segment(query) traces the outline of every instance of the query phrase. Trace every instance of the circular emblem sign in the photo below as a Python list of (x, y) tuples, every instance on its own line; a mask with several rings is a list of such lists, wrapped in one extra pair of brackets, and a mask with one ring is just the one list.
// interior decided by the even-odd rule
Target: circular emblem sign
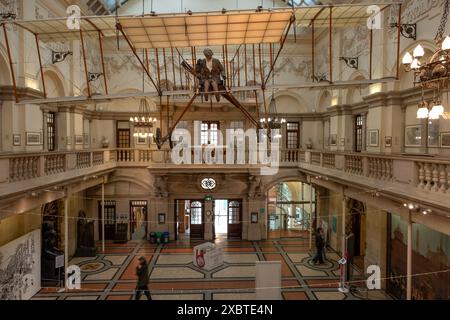
[(206, 190), (211, 190), (215, 188), (216, 186), (216, 181), (212, 178), (205, 178), (201, 180), (201, 187)]

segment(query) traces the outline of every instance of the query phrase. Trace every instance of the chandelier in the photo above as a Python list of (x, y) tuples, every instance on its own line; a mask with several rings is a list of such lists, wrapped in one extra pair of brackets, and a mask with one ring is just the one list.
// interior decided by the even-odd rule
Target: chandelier
[[(282, 117), (278, 119), (277, 113), (276, 104), (273, 94), (269, 105), (269, 113), (275, 115), (275, 117), (273, 118), (269, 116), (267, 118), (265, 117), (260, 118), (260, 123), (264, 125), (266, 123), (269, 130), (269, 131), (275, 129), (281, 129), (281, 125), (285, 123), (286, 123), (286, 119)], [(274, 138), (279, 139), (277, 138), (281, 138), (281, 132), (279, 131), (275, 134)]]
[(434, 97), (431, 105), (424, 100), (422, 95), (422, 100), (419, 105), (417, 113), (417, 118), (422, 119), (437, 119), (444, 114), (444, 108), (441, 102), (442, 89), (447, 86), (450, 75), (450, 38), (448, 35), (442, 43), (440, 48), (434, 53), (428, 61), (424, 60), (425, 51), (423, 47), (419, 44), (414, 50), (412, 54), (408, 52), (405, 54), (402, 61), (406, 71), (414, 71), (414, 84), (426, 89), (433, 89)]
[[(414, 86), (419, 85), (422, 89), (422, 99), (418, 106), (417, 115), (417, 119), (426, 119), (435, 120), (444, 115), (444, 108), (441, 102), (442, 90), (447, 87), (450, 76), (450, 36), (446, 36), (443, 40), (443, 34), (447, 20), (449, 1), (446, 0), (444, 4), (444, 11), (441, 18), (441, 22), (435, 40), (438, 45), (438, 49), (434, 53), (429, 60), (424, 58), (425, 54), (424, 48), (419, 43), (412, 52), (406, 52), (402, 60), (402, 64), (407, 72), (414, 71)], [(423, 93), (424, 88), (433, 90), (433, 99), (431, 104), (425, 101)]]
[(130, 122), (134, 127), (134, 137), (140, 137), (142, 138), (153, 137), (153, 127), (157, 120), (157, 119), (150, 116), (151, 109), (147, 98), (142, 98), (140, 101), (139, 110), (138, 114), (134, 117), (130, 117)]

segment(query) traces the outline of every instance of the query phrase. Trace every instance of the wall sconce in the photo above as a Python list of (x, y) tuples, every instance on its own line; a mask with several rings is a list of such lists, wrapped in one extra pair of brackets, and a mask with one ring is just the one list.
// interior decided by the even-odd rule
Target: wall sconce
[(358, 57), (341, 57), (338, 59), (344, 61), (349, 68), (358, 69), (359, 61)]
[(15, 13), (11, 12), (3, 12), (1, 13), (0, 14), (0, 20), (15, 20), (17, 16)]
[(316, 82), (321, 82), (328, 81), (327, 78), (327, 74), (325, 73), (321, 73), (319, 74), (313, 76), (313, 77)]
[(416, 40), (417, 36), (417, 25), (416, 23), (412, 24), (402, 24), (400, 25), (396, 23), (391, 23), (390, 26), (392, 28), (400, 28), (401, 35), (406, 38)]
[(103, 75), (103, 73), (94, 73), (88, 72), (88, 76), (89, 82), (91, 82), (95, 81), (99, 79), (99, 77)]
[(73, 55), (73, 52), (69, 51), (53, 51), (52, 49), (52, 64), (59, 63), (59, 62), (63, 62), (69, 55)]

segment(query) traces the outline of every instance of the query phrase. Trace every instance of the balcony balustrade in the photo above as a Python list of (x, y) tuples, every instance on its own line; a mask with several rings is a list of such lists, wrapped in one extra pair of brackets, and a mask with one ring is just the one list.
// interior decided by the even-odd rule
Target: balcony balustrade
[[(360, 153), (333, 152), (321, 150), (281, 149), (279, 155), (279, 168), (300, 168), (317, 174), (334, 176), (363, 184), (377, 184), (385, 189), (402, 188), (416, 194), (421, 191), (432, 194), (450, 194), (450, 160), (425, 157)], [(165, 167), (177, 167), (171, 161), (171, 150), (137, 149), (121, 149), (83, 150), (76, 151), (41, 153), (5, 154), (0, 155), (0, 197), (15, 192), (35, 187), (69, 179), (83, 175), (94, 174), (106, 169), (113, 169), (117, 167), (149, 167), (161, 165)], [(234, 166), (225, 162), (212, 164), (219, 166)], [(249, 158), (246, 150), (245, 158), (247, 163)], [(245, 164), (244, 166), (252, 167), (254, 164)], [(224, 161), (227, 156), (224, 150)], [(194, 160), (194, 150), (191, 158)]]

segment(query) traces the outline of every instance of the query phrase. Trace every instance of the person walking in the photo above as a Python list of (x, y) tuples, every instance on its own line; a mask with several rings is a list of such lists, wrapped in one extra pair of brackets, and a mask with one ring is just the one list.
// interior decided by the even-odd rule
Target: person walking
[(315, 256), (312, 261), (313, 261), (314, 264), (318, 264), (316, 263), (323, 264), (324, 262), (324, 255), (323, 251), (325, 244), (323, 233), (323, 230), (320, 226), (317, 230), (315, 237), (315, 241), (316, 249), (317, 251)]
[(138, 277), (137, 281), (136, 290), (134, 296), (134, 300), (139, 300), (143, 292), (145, 294), (148, 300), (152, 300), (151, 299), (150, 291), (148, 287), (149, 278), (148, 265), (146, 259), (142, 256), (138, 259), (139, 263), (139, 264), (136, 268), (136, 276)]

